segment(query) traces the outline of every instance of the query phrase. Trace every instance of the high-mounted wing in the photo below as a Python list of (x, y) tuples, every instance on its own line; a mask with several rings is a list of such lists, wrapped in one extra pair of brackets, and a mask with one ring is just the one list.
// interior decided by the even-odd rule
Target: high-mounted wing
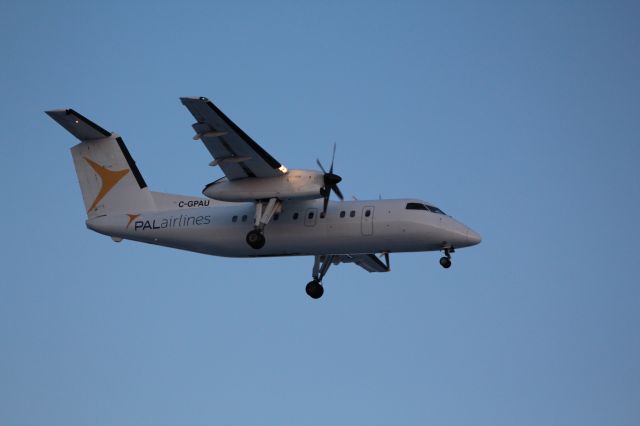
[(262, 148), (210, 101), (203, 97), (184, 97), (180, 100), (189, 110), (197, 121), (192, 126), (197, 134), (193, 138), (202, 140), (214, 159), (209, 165), (219, 165), (229, 180), (235, 180), (250, 177), (273, 177), (280, 176), (286, 173), (287, 169)]
[(344, 255), (337, 255), (336, 257), (339, 263), (354, 263), (369, 272), (386, 272), (390, 271), (390, 267), (388, 254), (385, 254), (386, 264), (379, 259), (375, 254), (348, 254)]

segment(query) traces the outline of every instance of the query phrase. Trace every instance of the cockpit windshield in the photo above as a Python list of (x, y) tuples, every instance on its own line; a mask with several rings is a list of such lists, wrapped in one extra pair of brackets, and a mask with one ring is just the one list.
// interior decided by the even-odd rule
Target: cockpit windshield
[(429, 210), (435, 213), (439, 214), (446, 215), (442, 210), (434, 206), (426, 205), (425, 205)]
[(426, 206), (420, 203), (416, 203), (412, 202), (407, 204), (406, 209), (411, 210), (428, 210)]
[(421, 210), (428, 211), (439, 214), (446, 215), (442, 210), (434, 206), (423, 204), (421, 203), (411, 202), (406, 204), (406, 209), (411, 210)]

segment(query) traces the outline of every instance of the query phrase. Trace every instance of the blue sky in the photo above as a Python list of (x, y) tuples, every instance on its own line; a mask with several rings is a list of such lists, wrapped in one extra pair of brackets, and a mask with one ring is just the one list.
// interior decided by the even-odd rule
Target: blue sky
[[(7, 2), (0, 3), (0, 74), (2, 130), (3, 232), (0, 291), (0, 425), (158, 425), (260, 424), (637, 425), (640, 419), (640, 291), (637, 280), (640, 136), (640, 10), (636, 2), (268, 2)], [(152, 190), (199, 195), (203, 185), (219, 176), (202, 144), (192, 141), (191, 117), (177, 97), (208, 96), (241, 127), (287, 167), (313, 168), (317, 157), (328, 163), (332, 144), (337, 143), (336, 171), (345, 179), (340, 189), (359, 198), (415, 197), (429, 200), (484, 235), (482, 245), (457, 252), (451, 270), (440, 269), (437, 252), (393, 255), (391, 274), (371, 274), (343, 264), (327, 274), (325, 298), (315, 303), (303, 293), (312, 267), (312, 258), (224, 259), (127, 242), (119, 244), (85, 229), (82, 202), (68, 150), (76, 141), (42, 112), (47, 109), (71, 107), (123, 137)]]

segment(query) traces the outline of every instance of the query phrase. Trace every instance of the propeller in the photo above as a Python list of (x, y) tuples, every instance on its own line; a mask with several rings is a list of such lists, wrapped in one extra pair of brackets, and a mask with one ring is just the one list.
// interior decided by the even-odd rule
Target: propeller
[(323, 179), (324, 185), (321, 189), (321, 194), (324, 200), (323, 207), (323, 213), (326, 213), (328, 205), (330, 194), (332, 190), (340, 200), (344, 199), (343, 195), (337, 185), (343, 179), (338, 175), (333, 173), (334, 163), (336, 149), (336, 145), (334, 142), (333, 148), (332, 159), (330, 167), (329, 172), (327, 172), (321, 163), (319, 159), (317, 159), (317, 163), (320, 168), (324, 174)]

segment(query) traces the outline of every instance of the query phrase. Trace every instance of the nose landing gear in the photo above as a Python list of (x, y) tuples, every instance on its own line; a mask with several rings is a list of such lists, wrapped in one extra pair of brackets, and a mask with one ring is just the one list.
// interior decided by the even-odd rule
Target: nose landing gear
[(445, 248), (444, 250), (445, 256), (441, 257), (439, 261), (440, 265), (444, 268), (446, 269), (450, 268), (452, 264), (451, 259), (451, 255), (449, 254), (455, 252), (454, 248), (448, 249), (450, 248)]

